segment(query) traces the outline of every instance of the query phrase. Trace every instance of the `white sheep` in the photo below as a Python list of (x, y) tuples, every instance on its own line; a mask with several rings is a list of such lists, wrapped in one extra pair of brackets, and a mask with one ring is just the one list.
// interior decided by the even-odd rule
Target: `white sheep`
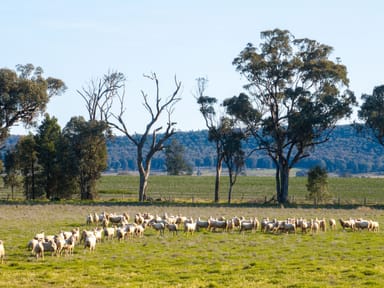
[(33, 251), (33, 253), (36, 257), (37, 260), (40, 256), (40, 258), (44, 259), (44, 251), (43, 240), (41, 239), (39, 239), (37, 243), (34, 247), (32, 253)]
[(259, 223), (257, 219), (255, 218), (253, 219), (246, 220), (244, 219), (240, 220), (240, 226), (239, 224), (240, 229), (240, 233), (244, 231), (251, 231), (255, 230), (256, 231), (258, 227)]
[(73, 229), (72, 230), (72, 235), (74, 239), (75, 243), (75, 244), (79, 242), (80, 240), (80, 228), (78, 227)]
[(116, 226), (112, 226), (114, 227), (104, 227), (104, 235), (108, 240), (112, 240), (115, 235), (116, 231)]
[(45, 236), (45, 234), (43, 230), (42, 232), (35, 234), (34, 239), (39, 240), (44, 240)]
[(365, 229), (369, 230), (370, 222), (367, 220), (360, 219), (356, 219), (355, 222), (355, 228), (359, 230), (361, 230)]
[(199, 217), (196, 222), (196, 227), (197, 231), (201, 228), (208, 228), (209, 224), (207, 220), (201, 220), (201, 218)]
[(184, 232), (187, 233), (193, 234), (196, 230), (197, 223), (192, 220), (194, 219), (190, 219), (190, 220), (184, 222)]
[(86, 217), (86, 225), (90, 225), (94, 223), (94, 215), (90, 213), (90, 215), (89, 213)]
[(344, 220), (340, 218), (339, 221), (344, 231), (346, 228), (350, 228), (353, 232), (355, 229), (355, 220), (351, 219), (347, 220)]
[(135, 234), (136, 230), (136, 228), (137, 224), (133, 223), (129, 223), (131, 224), (127, 224), (122, 228), (124, 228), (126, 232), (125, 236), (130, 239), (132, 239)]
[(159, 231), (159, 235), (164, 235), (165, 226), (164, 222), (157, 222), (153, 221), (148, 224), (148, 226), (149, 226), (153, 228), (157, 231)]
[(91, 234), (92, 235), (90, 235), (85, 239), (84, 244), (84, 249), (89, 248), (90, 253), (91, 252), (95, 251), (97, 239), (96, 236)]
[(209, 231), (216, 231), (216, 229), (223, 229), (223, 231), (227, 229), (227, 221), (225, 220), (217, 220), (210, 217), (208, 220), (209, 225), (208, 228)]
[(139, 237), (143, 237), (145, 228), (144, 227), (143, 225), (136, 225), (135, 230), (135, 235)]
[[(83, 230), (80, 236), (80, 241), (78, 242), (82, 243), (89, 235), (94, 234), (94, 231), (92, 230)], [(63, 235), (61, 234), (59, 234), (60, 237), (64, 239), (65, 239)]]
[(371, 231), (378, 232), (379, 230), (379, 223), (378, 221), (374, 221), (370, 220), (370, 226), (369, 230)]
[(330, 219), (329, 220), (329, 225), (331, 230), (335, 230), (336, 228), (336, 220), (332, 218)]
[(33, 252), (35, 246), (37, 245), (38, 241), (38, 240), (34, 238), (32, 239), (28, 242), (27, 247), (29, 250)]
[(124, 239), (127, 232), (124, 228), (125, 227), (118, 227), (116, 230), (116, 236), (119, 241), (122, 241)]
[[(101, 243), (102, 238), (103, 228), (98, 227), (94, 229), (93, 232), (94, 235), (96, 239), (96, 243), (97, 242)], [(86, 241), (87, 236), (89, 237), (89, 236), (88, 234), (85, 239)]]
[(311, 228), (312, 234), (317, 234), (320, 228), (320, 226), (319, 221), (312, 219), (311, 220)]
[(55, 242), (57, 247), (56, 254), (56, 255), (60, 256), (62, 253), (64, 249), (66, 242), (66, 241), (61, 234), (55, 236)]
[(65, 255), (72, 255), (74, 251), (75, 245), (75, 241), (73, 236), (68, 237), (70, 238), (65, 239), (65, 246), (64, 244), (63, 250), (65, 251)]
[(171, 234), (171, 231), (174, 236), (176, 234), (177, 236), (178, 230), (178, 225), (175, 223), (170, 223), (166, 222), (165, 225), (165, 226)]
[(53, 239), (51, 240), (50, 240), (46, 242), (44, 241), (42, 242), (44, 251), (51, 252), (51, 254), (52, 256), (56, 254), (57, 250), (57, 245)]
[(0, 263), (3, 264), (5, 259), (5, 252), (4, 243), (1, 239), (0, 242)]

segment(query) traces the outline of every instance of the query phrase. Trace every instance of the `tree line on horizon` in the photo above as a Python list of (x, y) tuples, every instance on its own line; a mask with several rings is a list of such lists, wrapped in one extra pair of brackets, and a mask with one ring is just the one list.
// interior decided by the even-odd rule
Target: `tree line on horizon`
[[(300, 162), (295, 167), (303, 170), (303, 172), (317, 165), (325, 168), (329, 173), (333, 173), (342, 176), (350, 176), (354, 174), (373, 173), (384, 173), (384, 150), (383, 146), (360, 135), (352, 125), (338, 125), (333, 132), (328, 142), (317, 146), (311, 155)], [(194, 176), (198, 173), (199, 168), (205, 168), (214, 169), (215, 165), (214, 146), (208, 140), (208, 130), (202, 130), (198, 131), (180, 131), (175, 134), (174, 139), (184, 147), (184, 158), (193, 169)], [(108, 164), (105, 172), (118, 173), (137, 171), (135, 161), (134, 148), (123, 136), (117, 136), (107, 142)], [(261, 151), (256, 151), (245, 159), (244, 172), (241, 174), (246, 175), (246, 169), (275, 169), (273, 162), (266, 154)], [(152, 162), (153, 170), (166, 172), (167, 168), (165, 164), (166, 160), (165, 153), (161, 152), (155, 156)], [(251, 151), (255, 144), (251, 141), (247, 142), (245, 141), (242, 148), (246, 151)]]
[[(213, 148), (209, 157), (202, 158), (207, 146), (198, 145), (198, 157), (191, 161), (181, 155), (184, 147), (190, 147), (175, 141), (177, 134), (172, 116), (180, 97), (181, 82), (174, 78), (175, 88), (167, 98), (160, 95), (160, 85), (156, 73), (143, 76), (154, 84), (154, 95), (141, 91), (144, 106), (149, 116), (144, 130), (141, 134), (128, 130), (129, 123), (126, 119), (128, 104), (125, 93), (125, 75), (116, 71), (110, 71), (102, 77), (91, 81), (77, 93), (84, 99), (89, 119), (74, 115), (62, 130), (57, 124), (57, 118), (46, 115), (36, 134), (21, 137), (13, 150), (8, 150), (4, 156), (5, 184), (10, 185), (21, 175), (27, 200), (42, 197), (51, 198), (55, 193), (65, 197), (79, 192), (81, 199), (96, 199), (95, 183), (109, 163), (117, 170), (126, 167), (135, 167), (139, 173), (138, 201), (145, 201), (150, 171), (160, 165), (162, 152), (169, 158), (163, 161), (167, 167), (183, 161), (180, 169), (208, 164), (215, 166), (216, 176), (213, 201), (217, 202), (222, 168), (227, 167), (229, 181), (228, 204), (238, 175), (249, 165), (275, 169), (276, 199), (280, 204), (288, 203), (289, 172), (292, 168), (310, 164), (326, 167), (333, 171), (356, 171), (381, 170), (381, 158), (370, 161), (365, 157), (357, 162), (343, 158), (330, 147), (331, 139), (344, 139), (336, 136), (338, 121), (351, 115), (353, 107), (358, 105), (354, 93), (350, 90), (346, 67), (337, 57), (335, 61), (329, 58), (334, 48), (307, 38), (297, 39), (287, 30), (275, 29), (261, 32), (261, 43), (256, 47), (250, 42), (231, 63), (247, 82), (239, 95), (227, 98), (221, 103), (214, 97), (206, 95), (208, 78), (198, 78), (194, 97), (207, 127), (205, 138)], [(65, 91), (65, 83), (61, 80), (50, 77), (44, 78), (42, 69), (31, 64), (17, 66), (15, 71), (6, 68), (0, 69), (0, 140), (3, 144), (8, 137), (10, 128), (18, 123), (37, 127), (36, 118), (43, 113), (50, 98)], [(374, 87), (372, 95), (366, 94), (362, 95), (363, 102), (357, 114), (362, 123), (354, 123), (353, 131), (373, 140), (384, 147), (384, 86)], [(134, 161), (117, 159), (111, 151), (107, 151), (108, 143), (123, 142), (128, 141), (131, 145), (120, 145), (121, 153), (126, 149), (135, 156)], [(352, 147), (351, 155), (357, 154), (353, 147), (360, 152), (361, 146), (354, 146), (349, 140), (342, 148)], [(320, 147), (326, 147), (327, 154), (321, 158), (314, 158)], [(113, 136), (115, 130), (123, 135), (122, 139)], [(370, 149), (376, 149), (360, 139)], [(188, 158), (192, 154), (190, 148)]]

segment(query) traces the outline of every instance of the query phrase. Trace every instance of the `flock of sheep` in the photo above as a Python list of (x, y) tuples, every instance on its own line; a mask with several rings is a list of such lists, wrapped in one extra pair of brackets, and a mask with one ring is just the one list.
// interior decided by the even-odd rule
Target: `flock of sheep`
[[(44, 253), (49, 252), (53, 255), (72, 255), (76, 245), (80, 245), (92, 252), (96, 250), (96, 245), (105, 239), (108, 240), (116, 239), (121, 241), (135, 237), (143, 237), (146, 229), (154, 229), (162, 236), (166, 230), (175, 235), (182, 231), (187, 234), (192, 234), (201, 229), (209, 231), (224, 231), (229, 232), (238, 231), (242, 233), (246, 231), (260, 231), (264, 233), (295, 233), (299, 232), (316, 234), (320, 231), (335, 230), (338, 222), (334, 219), (318, 219), (290, 218), (283, 220), (264, 218), (259, 221), (256, 217), (247, 219), (243, 217), (234, 217), (227, 219), (224, 217), (215, 218), (211, 217), (203, 221), (200, 217), (196, 219), (179, 215), (175, 216), (165, 213), (161, 216), (155, 215), (148, 213), (139, 213), (135, 214), (132, 222), (127, 213), (118, 214), (102, 212), (101, 214), (91, 213), (86, 216), (86, 229), (80, 231), (80, 228), (75, 228), (70, 231), (61, 231), (54, 235), (47, 235), (43, 232), (38, 233), (28, 242), (27, 247), (36, 258), (44, 259)], [(380, 224), (376, 221), (361, 219), (350, 219), (346, 220), (338, 219), (343, 230), (348, 229), (352, 231), (365, 230), (377, 232)], [(4, 264), (5, 256), (4, 242), (0, 240), (0, 262)]]

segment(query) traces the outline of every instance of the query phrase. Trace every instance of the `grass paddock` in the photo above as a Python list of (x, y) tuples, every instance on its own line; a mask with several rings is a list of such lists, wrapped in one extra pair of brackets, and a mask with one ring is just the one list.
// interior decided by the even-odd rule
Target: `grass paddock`
[(134, 238), (120, 242), (116, 240), (104, 241), (98, 244), (94, 253), (84, 250), (82, 246), (76, 246), (74, 255), (57, 257), (45, 253), (45, 259), (36, 260), (26, 248), (27, 243), (36, 233), (43, 231), (47, 234), (56, 234), (62, 230), (69, 230), (73, 228), (91, 229), (84, 224), (87, 213), (104, 211), (120, 213), (127, 212), (132, 218), (134, 214), (148, 212), (161, 215), (165, 213), (176, 215), (180, 214), (190, 217), (201, 218), (224, 216), (266, 217), (284, 219), (288, 217), (323, 218), (359, 218), (372, 219), (384, 223), (384, 210), (365, 207), (354, 209), (332, 209), (272, 208), (207, 205), (112, 205), (108, 203), (100, 203), (91, 205), (71, 204), (0, 204), (0, 239), (4, 240), (6, 251), (6, 263), (0, 266), (0, 287), (40, 287), (51, 285), (58, 287), (331, 287), (384, 287), (384, 259), (383, 232), (360, 231), (356, 232), (342, 231), (339, 224), (336, 231), (328, 231), (315, 234), (266, 234), (259, 231), (242, 233), (236, 232), (210, 232), (203, 230), (189, 236), (182, 232), (174, 236), (166, 231), (164, 236), (159, 236), (153, 229), (146, 229), (143, 238)]

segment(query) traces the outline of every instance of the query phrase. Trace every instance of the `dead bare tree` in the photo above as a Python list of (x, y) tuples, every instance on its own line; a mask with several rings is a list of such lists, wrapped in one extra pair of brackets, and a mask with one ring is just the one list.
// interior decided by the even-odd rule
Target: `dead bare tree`
[[(128, 129), (124, 118), (126, 109), (125, 102), (125, 94), (114, 94), (118, 99), (120, 107), (119, 113), (113, 113), (110, 109), (113, 105), (110, 103), (105, 105), (105, 118), (109, 126), (124, 134), (136, 147), (137, 151), (137, 164), (140, 178), (139, 193), (139, 202), (147, 200), (147, 192), (148, 179), (150, 175), (151, 163), (153, 156), (158, 152), (164, 149), (164, 143), (176, 133), (175, 128), (176, 122), (172, 122), (171, 119), (175, 104), (181, 99), (179, 96), (181, 86), (181, 82), (177, 81), (176, 77), (174, 78), (175, 84), (175, 89), (172, 94), (163, 101), (160, 97), (159, 82), (156, 73), (152, 73), (144, 76), (155, 83), (156, 92), (154, 104), (150, 104), (149, 95), (142, 91), (141, 92), (144, 101), (143, 105), (150, 115), (150, 119), (146, 126), (144, 133), (140, 135), (136, 133), (132, 134)], [(167, 122), (165, 128), (160, 125), (156, 126), (161, 120), (160, 118), (163, 113), (167, 113)]]
[(105, 121), (104, 117), (109, 114), (114, 99), (121, 89), (124, 89), (125, 81), (126, 80), (124, 74), (120, 72), (112, 72), (110, 71), (101, 78), (100, 79), (92, 80), (89, 82), (87, 87), (83, 87), (81, 91), (77, 89), (77, 93), (84, 99), (86, 104), (86, 108), (89, 114), (89, 120), (92, 121), (92, 120)]

